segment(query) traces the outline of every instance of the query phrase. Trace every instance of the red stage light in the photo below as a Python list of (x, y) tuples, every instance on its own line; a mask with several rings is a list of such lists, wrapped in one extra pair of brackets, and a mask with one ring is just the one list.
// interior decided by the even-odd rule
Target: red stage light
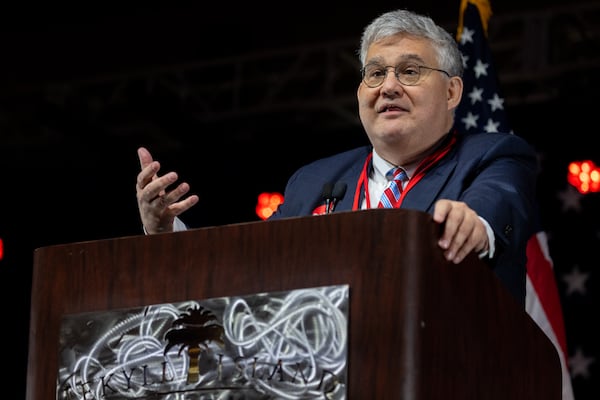
[(256, 207), (256, 213), (258, 217), (264, 220), (271, 216), (275, 211), (280, 204), (283, 203), (284, 197), (279, 193), (270, 193), (264, 192), (258, 195), (258, 201)]
[(600, 190), (600, 170), (591, 160), (586, 160), (584, 161), (575, 161), (570, 163), (568, 167), (568, 182), (576, 188), (580, 193), (599, 192)]

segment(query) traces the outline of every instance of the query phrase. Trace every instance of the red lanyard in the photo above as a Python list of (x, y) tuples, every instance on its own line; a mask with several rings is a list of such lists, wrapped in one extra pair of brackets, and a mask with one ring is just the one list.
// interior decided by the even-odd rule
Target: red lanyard
[[(453, 133), (451, 138), (448, 143), (421, 161), (415, 170), (413, 177), (410, 178), (407, 185), (402, 192), (400, 200), (400, 205), (408, 191), (420, 181), (428, 170), (448, 153), (456, 141), (456, 134)], [(358, 180), (352, 208), (354, 210), (360, 209), (360, 205), (361, 191), (364, 189), (367, 208), (371, 208), (370, 197), (368, 186), (368, 178), (370, 166), (372, 158), (372, 152), (370, 152), (366, 159), (361, 173)]]

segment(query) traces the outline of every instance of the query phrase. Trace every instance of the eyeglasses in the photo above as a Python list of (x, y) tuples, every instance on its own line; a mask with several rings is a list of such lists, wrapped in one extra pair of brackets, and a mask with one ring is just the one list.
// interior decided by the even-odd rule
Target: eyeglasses
[(440, 72), (450, 77), (449, 73), (443, 70), (429, 67), (408, 62), (410, 63), (401, 63), (396, 66), (384, 66), (374, 63), (366, 64), (361, 70), (362, 80), (368, 87), (373, 88), (380, 86), (384, 81), (387, 75), (389, 68), (394, 68), (394, 74), (397, 80), (402, 84), (408, 86), (412, 86), (418, 84), (420, 80), (428, 75), (431, 70)]

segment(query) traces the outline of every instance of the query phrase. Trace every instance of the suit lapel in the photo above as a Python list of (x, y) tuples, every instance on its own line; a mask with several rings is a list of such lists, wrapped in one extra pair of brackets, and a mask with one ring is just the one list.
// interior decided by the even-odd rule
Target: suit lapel
[(356, 163), (341, 177), (339, 181), (344, 183), (348, 186), (345, 194), (343, 198), (337, 203), (335, 210), (338, 211), (347, 211), (352, 210), (354, 198), (357, 188), (358, 180), (362, 171), (364, 160), (362, 162)]
[(414, 209), (425, 211), (432, 209), (434, 204), (443, 188), (456, 167), (457, 162), (454, 158), (450, 160), (446, 158), (427, 172), (419, 182), (413, 187), (408, 192), (403, 200), (401, 208)]

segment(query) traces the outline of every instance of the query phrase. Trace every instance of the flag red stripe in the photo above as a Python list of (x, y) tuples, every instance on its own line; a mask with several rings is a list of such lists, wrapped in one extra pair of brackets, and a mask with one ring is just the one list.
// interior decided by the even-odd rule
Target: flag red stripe
[(552, 261), (542, 247), (540, 242), (545, 234), (539, 233), (530, 238), (527, 244), (527, 274), (536, 292), (545, 313), (559, 344), (563, 354), (567, 354), (566, 338), (562, 313), (562, 309), (555, 280)]

